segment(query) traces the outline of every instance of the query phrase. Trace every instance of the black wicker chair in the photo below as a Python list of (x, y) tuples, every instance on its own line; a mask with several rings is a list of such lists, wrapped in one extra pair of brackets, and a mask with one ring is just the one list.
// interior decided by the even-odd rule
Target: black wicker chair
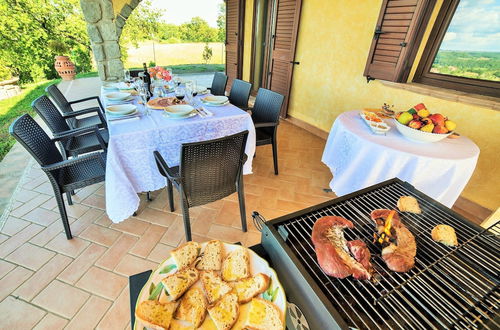
[(58, 138), (51, 139), (35, 121), (27, 113), (14, 121), (11, 125), (9, 129), (10, 134), (33, 156), (47, 175), (54, 190), (55, 197), (57, 202), (67, 239), (71, 239), (72, 236), (62, 194), (97, 183), (104, 181), (105, 177), (105, 153), (93, 153), (67, 160), (63, 159), (55, 144)]
[(239, 200), (242, 231), (247, 232), (243, 183), (242, 167), (247, 158), (244, 152), (249, 131), (245, 131), (240, 133), (217, 139), (207, 141), (183, 144), (181, 152), (180, 165), (175, 167), (169, 167), (159, 152), (153, 151), (160, 174), (167, 178), (167, 191), (169, 199), (170, 212), (174, 212), (174, 207), (172, 185), (177, 188), (181, 197), (181, 202), (185, 228), (186, 240), (191, 240), (191, 230), (189, 216), (189, 208), (209, 203), (223, 198), (237, 191)]
[(227, 84), (228, 78), (224, 73), (220, 72), (216, 72), (214, 75), (213, 81), (212, 82), (212, 86), (208, 88), (213, 95), (220, 95), (224, 97)]
[(229, 101), (234, 105), (244, 110), (248, 110), (248, 102), (250, 95), (252, 84), (248, 82), (238, 79), (234, 79), (229, 95)]
[[(107, 129), (99, 129), (97, 125), (91, 126), (86, 128), (74, 129), (72, 130), (64, 118), (72, 118), (88, 111), (88, 110), (75, 111), (62, 115), (57, 109), (50, 99), (46, 96), (42, 95), (32, 102), (31, 106), (35, 110), (48, 126), (55, 137), (60, 138), (60, 145), (64, 153), (65, 158), (103, 149), (103, 146), (107, 146), (109, 135)], [(99, 114), (100, 118), (103, 115)]]
[(252, 112), (252, 117), (256, 131), (256, 145), (258, 146), (272, 144), (274, 167), (275, 175), (278, 175), (277, 135), (277, 130), (279, 123), (279, 117), (281, 108), (284, 100), (284, 96), (268, 89), (260, 88), (258, 91)]
[[(56, 84), (54, 84), (47, 87), (45, 91), (49, 94), (50, 97), (61, 111), (71, 128), (84, 128), (97, 125), (100, 127), (106, 127), (107, 125), (103, 115), (103, 107), (98, 96), (94, 96), (69, 102), (59, 89)], [(76, 111), (73, 110), (72, 105), (73, 104), (87, 101), (96, 100), (99, 106)], [(76, 118), (76, 116), (85, 115), (83, 114), (95, 113), (98, 115), (89, 116), (82, 118)], [(77, 112), (77, 115), (67, 116), (67, 115)]]

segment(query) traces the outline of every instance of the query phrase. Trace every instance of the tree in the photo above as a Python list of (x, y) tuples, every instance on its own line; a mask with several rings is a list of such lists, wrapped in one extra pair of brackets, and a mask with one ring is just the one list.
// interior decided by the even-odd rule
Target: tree
[(210, 61), (213, 55), (213, 51), (211, 47), (210, 49), (208, 42), (205, 45), (202, 55), (203, 59), (206, 65)]
[(219, 4), (218, 10), (217, 25), (218, 29), (217, 34), (217, 41), (221, 42), (225, 42), (226, 36), (226, 4), (224, 0), (223, 2)]
[(206, 21), (199, 17), (193, 17), (190, 22), (183, 24), (179, 26), (181, 37), (183, 41), (200, 42), (210, 42), (215, 40), (217, 32), (215, 28), (210, 27)]
[(21, 82), (28, 82), (44, 78), (52, 79), (58, 76), (54, 68), (54, 56), (59, 55), (50, 50), (48, 46), (51, 41), (60, 41), (68, 47), (70, 56), (75, 63), (79, 72), (86, 71), (91, 67), (90, 49), (90, 42), (87, 34), (86, 27), (78, 0), (0, 0), (0, 50), (0, 66), (8, 68), (12, 73), (20, 76)]
[(161, 19), (163, 15), (163, 10), (160, 10), (153, 8), (151, 1), (147, 0), (148, 1), (143, 1), (135, 8), (127, 19), (120, 38), (120, 45), (122, 48), (129, 43), (138, 48), (138, 41), (153, 40), (159, 37), (159, 35), (161, 28), (164, 23)]

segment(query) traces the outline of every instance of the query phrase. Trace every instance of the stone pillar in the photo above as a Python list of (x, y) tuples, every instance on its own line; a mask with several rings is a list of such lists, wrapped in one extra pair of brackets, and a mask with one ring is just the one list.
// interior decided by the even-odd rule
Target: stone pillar
[(120, 35), (127, 19), (133, 10), (143, 0), (133, 0), (123, 1), (115, 0), (115, 2), (124, 2), (123, 7), (115, 13), (112, 0), (80, 0), (81, 7), (87, 24), (87, 29), (90, 39), (99, 75), (102, 81), (116, 81), (123, 78), (123, 64), (121, 60), (121, 56), (119, 42)]

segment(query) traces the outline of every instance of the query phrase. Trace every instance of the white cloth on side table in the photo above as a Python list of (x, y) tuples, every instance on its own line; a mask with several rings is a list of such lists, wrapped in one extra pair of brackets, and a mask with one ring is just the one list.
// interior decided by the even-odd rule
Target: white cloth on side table
[[(153, 154), (155, 150), (159, 151), (170, 167), (179, 165), (180, 150), (183, 143), (197, 142), (219, 138), (247, 130), (249, 131), (245, 152), (248, 158), (243, 168), (243, 174), (252, 174), (252, 162), (256, 144), (255, 128), (251, 117), (244, 111), (229, 103), (228, 105), (217, 107), (203, 106), (214, 115), (202, 118), (198, 115), (189, 118), (179, 119), (165, 118), (162, 110), (150, 109), (151, 116), (141, 115), (139, 120), (124, 120), (108, 121), (109, 133), (109, 140), (106, 169), (106, 211), (109, 218), (116, 223), (124, 220), (131, 216), (138, 208), (140, 200), (137, 193), (157, 190), (166, 186), (166, 180), (158, 171)], [(137, 96), (134, 103), (142, 113), (144, 106), (137, 103)], [(101, 99), (106, 107), (106, 98), (102, 96)]]
[(333, 175), (330, 187), (337, 195), (341, 196), (396, 177), (411, 184), (416, 188), (450, 208), (455, 202), (469, 180), (475, 168), (479, 154), (479, 149), (475, 143), (463, 136), (457, 139), (450, 139), (446, 138), (436, 143), (419, 143), (408, 140), (400, 134), (390, 119), (385, 121), (391, 126), (391, 130), (384, 135), (374, 135), (359, 115), (358, 110), (343, 113), (337, 117), (332, 127), (323, 153), (322, 160), (330, 169)]

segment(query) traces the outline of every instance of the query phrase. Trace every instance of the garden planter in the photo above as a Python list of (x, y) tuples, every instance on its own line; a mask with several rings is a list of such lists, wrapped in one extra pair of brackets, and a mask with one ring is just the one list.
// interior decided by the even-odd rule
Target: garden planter
[(56, 56), (55, 59), (55, 68), (56, 70), (63, 80), (72, 80), (75, 78), (76, 72), (75, 66), (73, 62), (72, 63), (68, 56)]

